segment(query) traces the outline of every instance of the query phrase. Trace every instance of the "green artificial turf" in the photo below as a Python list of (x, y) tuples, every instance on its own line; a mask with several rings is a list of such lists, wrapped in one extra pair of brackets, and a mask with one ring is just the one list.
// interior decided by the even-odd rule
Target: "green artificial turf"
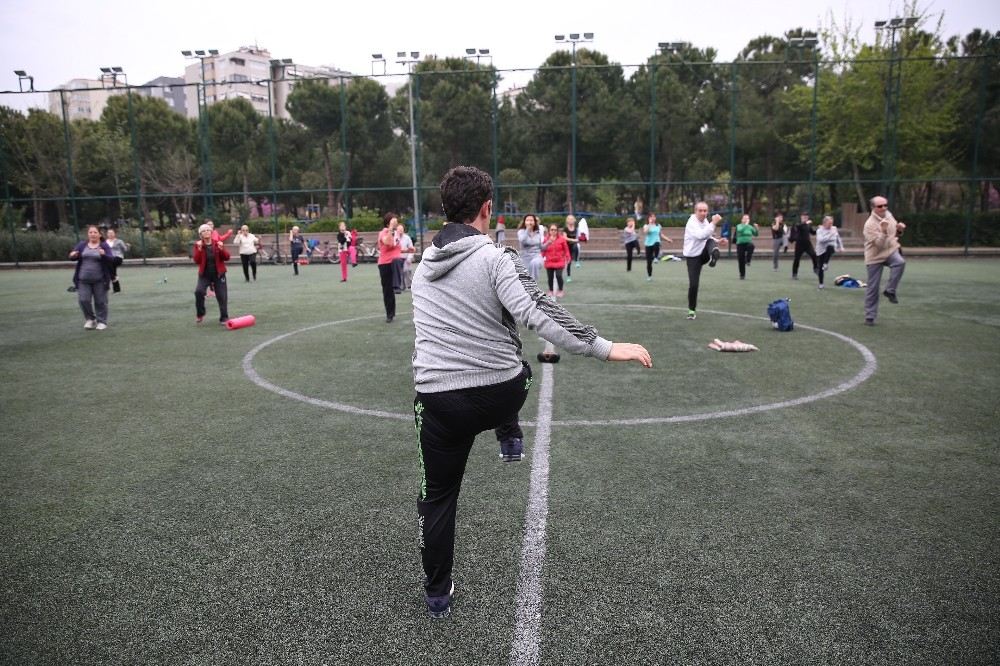
[[(231, 271), (230, 315), (255, 314), (255, 327), (230, 332), (219, 326), (214, 301), (204, 324), (194, 323), (194, 268), (123, 268), (107, 332), (85, 331), (67, 270), (0, 271), (0, 664), (507, 664), (515, 637), (517, 588), (535, 431), (526, 427), (527, 460), (502, 466), (491, 433), (482, 434), (470, 458), (459, 509), (455, 576), (459, 591), (450, 620), (433, 622), (424, 617), (414, 504), (418, 479), (412, 404), (410, 296), (399, 296), (397, 321), (385, 324), (376, 267), (362, 264), (342, 285), (337, 266), (262, 267), (256, 284)], [(628, 275), (622, 262), (585, 261), (574, 273), (563, 304), (610, 339), (644, 343), (654, 355), (654, 369), (565, 355), (552, 367), (554, 387), (539, 659), (540, 664), (677, 663), (990, 663), (1000, 660), (1000, 377), (1000, 261), (911, 259), (894, 306), (883, 299), (877, 327), (863, 327), (863, 291), (834, 288), (833, 274), (865, 275), (860, 260), (834, 260), (827, 289), (819, 292), (807, 267), (793, 283), (787, 259), (777, 273), (759, 256), (742, 282), (731, 260), (703, 273), (698, 320), (685, 321), (687, 278), (683, 263), (659, 263), (648, 283), (640, 261)], [(842, 339), (806, 326), (852, 338), (874, 354), (878, 366), (867, 382), (822, 400), (746, 415), (711, 416), (815, 395), (851, 380), (866, 368), (862, 353)], [(397, 416), (347, 413), (277, 395), (249, 381), (242, 362), (253, 349), (252, 367), (266, 382), (313, 399)], [(776, 333), (765, 318), (766, 305), (789, 296), (796, 331)], [(722, 355), (705, 347), (715, 337), (752, 342), (760, 352)], [(525, 353), (540, 378), (538, 337), (524, 330)], [(540, 383), (535, 383), (521, 417), (536, 420)], [(711, 415), (698, 421), (668, 422), (692, 414)], [(634, 425), (615, 421), (646, 418), (659, 422)]]

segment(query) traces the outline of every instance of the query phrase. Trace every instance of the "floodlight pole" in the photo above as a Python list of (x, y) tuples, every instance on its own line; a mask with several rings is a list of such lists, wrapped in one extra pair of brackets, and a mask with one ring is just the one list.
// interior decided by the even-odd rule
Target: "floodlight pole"
[(418, 230), (421, 256), (424, 250), (424, 236), (420, 213), (417, 168), (414, 96), (413, 90), (416, 82), (416, 65), (419, 61), (419, 52), (413, 51), (409, 53), (409, 59), (406, 51), (399, 51), (396, 56), (400, 58), (396, 63), (406, 65), (409, 69), (409, 83), (408, 87), (409, 109), (410, 139), (411, 172), (414, 215), (414, 223)]
[(567, 35), (555, 35), (555, 42), (568, 42), (572, 44), (571, 91), (571, 179), (569, 194), (569, 213), (574, 214), (576, 206), (577, 158), (577, 77), (576, 44), (593, 42), (593, 33), (572, 33)]
[(911, 28), (918, 22), (916, 17), (895, 18), (877, 21), (874, 25), (876, 31), (888, 31), (890, 39), (889, 69), (886, 84), (886, 102), (883, 159), (883, 191), (891, 209), (894, 201), (896, 156), (898, 136), (899, 104), (902, 62), (897, 62), (897, 44), (896, 35), (897, 31)]
[(463, 59), (470, 60), (475, 57), (477, 74), (480, 68), (481, 59), (486, 58), (490, 59), (492, 88), (491, 95), (491, 135), (492, 169), (494, 211), (496, 210), (499, 193), (498, 150), (498, 130), (497, 125), (498, 119), (497, 88), (498, 78), (492, 67), (493, 57), (489, 48), (465, 48), (466, 54)]
[(66, 148), (67, 166), (67, 174), (68, 192), (70, 200), (72, 217), (76, 240), (80, 241), (80, 235), (76, 204), (74, 178), (72, 159), (72, 147), (70, 136), (69, 124), (67, 114), (67, 103), (65, 99), (65, 89), (60, 89), (59, 92), (64, 130), (64, 139)]
[[(182, 51), (182, 55), (186, 58), (199, 60), (201, 69), (200, 101), (199, 106), (199, 127), (201, 136), (202, 154), (203, 161), (202, 168), (204, 217), (210, 218), (214, 217), (213, 211), (214, 207), (214, 199), (212, 181), (212, 167), (208, 127), (209, 123), (208, 114), (207, 89), (205, 61), (210, 58), (215, 58), (219, 53), (217, 49), (199, 50), (192, 51)], [(213, 65), (213, 86), (215, 69)]]

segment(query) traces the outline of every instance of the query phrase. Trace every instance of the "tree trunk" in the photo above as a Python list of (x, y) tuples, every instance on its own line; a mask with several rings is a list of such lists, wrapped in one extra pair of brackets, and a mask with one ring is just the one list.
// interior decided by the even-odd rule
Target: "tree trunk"
[[(671, 189), (671, 185), (673, 178), (673, 156), (672, 151), (667, 153), (666, 166), (666, 170), (664, 176), (664, 181), (659, 190), (657, 200), (658, 206), (654, 206), (654, 202), (650, 202), (651, 210), (656, 210), (669, 211), (671, 207), (669, 201)], [(637, 220), (637, 223), (641, 221)]]
[(36, 230), (43, 231), (47, 228), (44, 222), (42, 203), (37, 197), (34, 197), (32, 201), (33, 205), (33, 217)]
[(330, 210), (335, 210), (334, 188), (333, 177), (329, 146), (328, 142), (325, 139), (322, 143), (322, 148), (324, 167), (324, 172), (327, 185), (327, 208)]
[(868, 207), (860, 181), (860, 177), (859, 168), (856, 160), (852, 159), (851, 162), (853, 178), (859, 205), (862, 211), (867, 211)]

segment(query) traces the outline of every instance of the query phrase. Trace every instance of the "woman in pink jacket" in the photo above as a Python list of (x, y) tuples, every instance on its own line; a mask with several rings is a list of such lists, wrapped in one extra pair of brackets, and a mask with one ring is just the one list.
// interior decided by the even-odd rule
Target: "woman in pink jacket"
[[(548, 278), (549, 295), (561, 298), (564, 294), (564, 287), (563, 270), (571, 259), (569, 245), (566, 238), (556, 225), (551, 225), (548, 230), (548, 234), (541, 247), (541, 251)], [(559, 289), (553, 292), (554, 278)]]

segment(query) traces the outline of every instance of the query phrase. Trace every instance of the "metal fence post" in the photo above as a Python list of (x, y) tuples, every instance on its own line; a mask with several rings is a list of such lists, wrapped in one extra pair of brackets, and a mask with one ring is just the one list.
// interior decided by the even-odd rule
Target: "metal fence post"
[(988, 81), (987, 57), (980, 57), (980, 83), (977, 98), (977, 117), (974, 134), (971, 177), (972, 175), (970, 198), (969, 213), (966, 220), (964, 239), (964, 256), (969, 256), (970, 252), (972, 220), (979, 195), (980, 184), (978, 178), (979, 147), (981, 139), (982, 125), (985, 112), (985, 93)]
[(10, 230), (12, 254), (14, 259), (15, 267), (20, 267), (17, 249), (16, 231), (14, 225), (12, 203), (10, 192), (10, 179), (8, 166), (6, 156), (7, 152), (4, 145), (5, 141), (4, 136), (0, 134), (0, 170), (2, 170), (4, 183), (4, 197), (5, 201), (4, 216)]
[(74, 225), (76, 240), (80, 241), (80, 233), (77, 213), (74, 181), (72, 161), (72, 150), (65, 98), (65, 90), (60, 88), (60, 104), (64, 129), (64, 137), (66, 150), (67, 166), (68, 191), (71, 207), (72, 220)]
[(146, 224), (142, 204), (142, 188), (138, 157), (138, 150), (136, 138), (136, 129), (135, 125), (131, 86), (127, 86), (128, 119), (130, 132), (130, 143), (132, 156), (136, 193), (137, 216), (140, 224), (140, 242), (143, 265), (147, 264), (145, 236), (145, 228)]
[(277, 208), (276, 169), (276, 144), (274, 126), (274, 121), (272, 109), (273, 104), (272, 90), (273, 80), (269, 78), (267, 82), (268, 102), (268, 125), (270, 170), (272, 201), (271, 200), (272, 216), (275, 234), (275, 249), (277, 252), (280, 242)]
[(348, 122), (346, 98), (346, 90), (343, 76), (339, 79), (340, 87), (340, 98), (339, 98), (341, 118), (340, 128), (341, 140), (341, 147), (343, 158), (343, 181), (341, 199), (347, 220), (352, 217), (352, 204), (351, 200), (349, 176), (350, 160), (347, 145), (347, 128)]
[(657, 133), (656, 120), (656, 62), (651, 58), (649, 67), (650, 75), (650, 158), (647, 212), (654, 210), (655, 183), (655, 150)]

